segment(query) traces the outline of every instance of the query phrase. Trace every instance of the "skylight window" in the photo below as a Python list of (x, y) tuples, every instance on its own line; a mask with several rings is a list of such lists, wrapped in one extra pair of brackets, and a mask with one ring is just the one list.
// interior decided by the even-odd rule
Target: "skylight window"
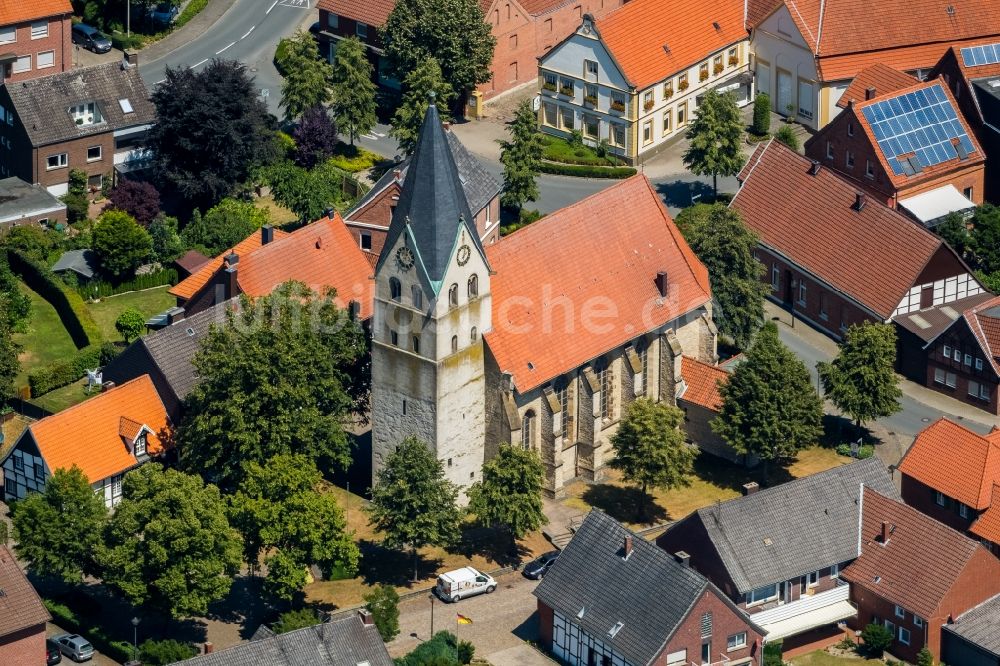
[(620, 631), (623, 627), (624, 623), (619, 620), (608, 632), (609, 637), (614, 638)]
[(129, 99), (123, 98), (118, 100), (122, 112), (126, 114), (133, 113), (133, 108)]

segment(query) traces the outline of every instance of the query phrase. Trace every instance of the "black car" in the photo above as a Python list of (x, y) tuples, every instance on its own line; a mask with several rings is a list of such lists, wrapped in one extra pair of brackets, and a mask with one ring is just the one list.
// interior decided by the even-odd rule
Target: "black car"
[(543, 577), (558, 558), (560, 551), (556, 550), (543, 554), (525, 566), (523, 570), (523, 575), (528, 578), (533, 580), (537, 580)]
[(74, 44), (78, 44), (89, 50), (99, 54), (106, 53), (111, 50), (112, 46), (111, 40), (105, 35), (93, 27), (82, 23), (77, 23), (72, 26), (72, 40)]
[(46, 639), (46, 662), (47, 666), (51, 666), (55, 664), (59, 664), (61, 662), (62, 658), (61, 652), (57, 643), (50, 639)]

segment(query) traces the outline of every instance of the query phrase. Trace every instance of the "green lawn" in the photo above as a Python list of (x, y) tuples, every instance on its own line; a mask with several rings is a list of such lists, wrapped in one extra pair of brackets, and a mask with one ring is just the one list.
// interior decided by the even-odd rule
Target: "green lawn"
[(843, 657), (834, 656), (824, 651), (816, 651), (791, 659), (789, 662), (795, 666), (854, 666), (875, 665), (884, 666), (885, 662), (881, 660)]
[(92, 388), (90, 393), (86, 393), (86, 377), (72, 384), (51, 391), (29, 401), (30, 403), (54, 413), (56, 413), (96, 395), (101, 391), (97, 388)]
[(584, 145), (572, 145), (562, 138), (544, 134), (542, 138), (543, 150), (543, 158), (550, 161), (572, 164), (600, 166), (612, 166), (621, 165), (620, 160), (609, 154), (605, 157), (600, 157), (592, 147)]
[(157, 288), (122, 294), (105, 298), (96, 303), (88, 303), (88, 307), (103, 336), (106, 341), (114, 341), (122, 339), (115, 328), (115, 321), (121, 312), (130, 307), (140, 310), (147, 318), (163, 311), (175, 305), (176, 299), (167, 293), (168, 285)]
[(69, 334), (64, 327), (55, 309), (39, 295), (20, 282), (21, 290), (31, 298), (31, 313), (26, 333), (14, 335), (14, 341), (21, 345), (23, 350), (20, 356), (21, 370), (15, 381), (18, 386), (26, 385), (28, 373), (39, 367), (72, 357), (77, 350)]

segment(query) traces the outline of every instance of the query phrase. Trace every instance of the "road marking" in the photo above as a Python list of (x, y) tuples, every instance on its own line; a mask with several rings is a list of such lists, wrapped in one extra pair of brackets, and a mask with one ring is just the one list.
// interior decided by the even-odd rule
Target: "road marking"
[(237, 43), (234, 41), (224, 47), (220, 50), (216, 52), (216, 56), (222, 53)]
[(193, 65), (189, 66), (189, 69), (193, 69), (207, 62), (208, 60), (207, 58)]
[(364, 138), (374, 141), (377, 141), (379, 137), (378, 136), (374, 136), (371, 134), (366, 134), (361, 136)]
[(310, 9), (310, 4), (309, 0), (279, 0), (280, 5), (284, 7), (299, 8), (306, 9)]
[(166, 79), (162, 79), (154, 83), (154, 86), (158, 85), (166, 81)]
[(375, 132), (374, 131), (369, 134), (373, 134), (375, 137), (380, 138), (384, 138), (386, 134)]
[(267, 14), (268, 16), (273, 9), (278, 3), (278, 0), (274, 0), (274, 1), (271, 6), (270, 6), (266, 12), (266, 16)]
[(254, 30), (256, 26), (252, 26), (240, 39), (244, 39), (250, 35)]

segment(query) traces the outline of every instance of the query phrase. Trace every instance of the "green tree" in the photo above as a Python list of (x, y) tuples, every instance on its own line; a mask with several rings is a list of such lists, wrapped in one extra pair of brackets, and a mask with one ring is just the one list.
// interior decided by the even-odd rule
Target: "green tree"
[(822, 403), (812, 383), (808, 370), (799, 358), (780, 342), (776, 325), (769, 321), (757, 334), (743, 361), (720, 389), (722, 404), (719, 415), (712, 422), (712, 428), (738, 453), (756, 457), (761, 461), (762, 480), (766, 483), (770, 464), (783, 464), (794, 456), (799, 450), (816, 442), (822, 435)]
[(133, 273), (135, 269), (148, 259), (152, 250), (152, 242), (148, 233), (127, 213), (117, 210), (108, 210), (101, 214), (92, 231), (92, 241), (93, 249), (98, 255), (101, 267), (108, 274), (117, 278), (123, 278)]
[(139, 645), (139, 656), (144, 666), (166, 666), (197, 656), (199, 650), (192, 645), (172, 639), (156, 640), (148, 639)]
[(0, 291), (0, 405), (15, 394), (15, 379), (21, 370), (19, 355), (22, 349), (13, 339), (13, 328), (11, 324), (10, 300), (7, 293)]
[(383, 541), (390, 548), (410, 548), (413, 557), (414, 580), (418, 580), (418, 549), (427, 545), (444, 546), (457, 542), (462, 515), (456, 505), (459, 489), (446, 479), (441, 462), (435, 458), (424, 443), (414, 437), (408, 437), (384, 461), (383, 467), (377, 472), (369, 508), (371, 526), (384, 534)]
[(894, 638), (893, 634), (888, 628), (881, 624), (873, 622), (864, 627), (861, 634), (865, 651), (869, 656), (877, 658), (882, 656), (882, 653), (890, 647)]
[(320, 56), (316, 39), (308, 32), (299, 30), (291, 37), (282, 40), (284, 45), (281, 65), (284, 78), (282, 85), (280, 106), (284, 109), (285, 121), (291, 121), (301, 116), (306, 109), (326, 104), (332, 100), (331, 79), (333, 72), (329, 64)]
[(279, 616), (278, 621), (271, 626), (275, 634), (280, 634), (317, 625), (321, 622), (317, 617), (315, 612), (310, 608), (301, 608), (303, 609), (294, 610), (283, 613)]
[(338, 42), (333, 65), (332, 82), (334, 98), (333, 111), (338, 127), (349, 134), (350, 145), (354, 145), (355, 138), (370, 131), (376, 125), (376, 87), (372, 80), (373, 68), (366, 55), (366, 48), (356, 36)]
[(167, 216), (161, 213), (154, 218), (147, 229), (152, 243), (152, 258), (160, 263), (165, 264), (179, 257), (184, 251), (184, 245), (178, 232), (178, 220), (174, 217)]
[(181, 235), (185, 244), (199, 248), (211, 257), (235, 246), (256, 230), (270, 222), (268, 211), (256, 207), (251, 202), (225, 198), (203, 215), (196, 211), (191, 220), (184, 229)]
[(927, 647), (923, 647), (918, 653), (916, 662), (917, 666), (934, 666), (935, 663), (933, 655)]
[(195, 207), (204, 209), (233, 194), (248, 178), (252, 170), (276, 159), (279, 150), (275, 135), (275, 122), (260, 97), (255, 83), (243, 64), (230, 60), (215, 60), (196, 71), (187, 67), (167, 68), (164, 80), (153, 89), (151, 96), (157, 112), (157, 120), (149, 131), (148, 143), (154, 158), (153, 165), (161, 182)]
[(450, 84), (443, 79), (441, 69), (436, 59), (430, 56), (419, 63), (416, 69), (409, 73), (404, 82), (405, 91), (402, 100), (393, 117), (391, 135), (396, 138), (401, 151), (406, 155), (412, 154), (416, 146), (417, 140), (428, 106), (431, 92), (435, 93), (435, 99), (442, 121), (449, 120), (448, 108), (455, 94)]
[(968, 223), (963, 216), (955, 212), (950, 212), (940, 224), (933, 228), (933, 231), (953, 248), (960, 256), (965, 257), (969, 255), (973, 249), (972, 238), (968, 227)]
[(310, 170), (300, 167), (289, 161), (284, 161), (263, 169), (260, 176), (270, 185), (275, 201), (298, 215), (300, 221), (306, 222), (320, 218), (326, 209), (333, 206), (341, 197), (340, 179), (347, 174), (326, 163)]
[(902, 407), (899, 400), (902, 394), (894, 369), (896, 357), (896, 334), (893, 324), (864, 322), (860, 325), (854, 324), (848, 328), (837, 357), (831, 363), (823, 362), (817, 363), (817, 370), (822, 381), (825, 394), (841, 410), (855, 420), (859, 431), (863, 423), (898, 412)]
[(146, 319), (142, 312), (133, 307), (129, 307), (122, 311), (117, 318), (115, 322), (115, 327), (118, 332), (126, 343), (140, 336), (145, 328), (145, 323)]
[(687, 132), (689, 145), (682, 158), (685, 165), (696, 175), (712, 175), (714, 195), (718, 195), (717, 179), (719, 175), (726, 176), (735, 176), (745, 163), (741, 148), (744, 128), (740, 113), (733, 94), (720, 94), (713, 90), (709, 90), (704, 97)]
[(108, 516), (103, 499), (95, 495), (86, 476), (76, 465), (69, 469), (56, 469), (47, 481), (42, 493), (30, 493), (23, 499), (10, 506), (16, 542), (15, 550), (19, 558), (27, 562), (29, 569), (37, 575), (54, 577), (69, 583), (80, 582), (84, 575), (97, 574), (94, 555)]
[(702, 203), (696, 203), (681, 210), (674, 218), (675, 224), (689, 244), (692, 244), (700, 231), (707, 223), (710, 216), (717, 206), (716, 204)]
[(529, 100), (524, 100), (519, 104), (509, 125), (510, 140), (502, 140), (500, 160), (503, 165), (504, 188), (501, 198), (502, 205), (519, 209), (528, 201), (536, 201), (539, 195), (537, 177), (540, 171), (543, 148), (539, 134), (536, 128), (536, 117)]
[(987, 273), (992, 273), (1000, 271), (1000, 207), (987, 203), (977, 208), (972, 218), (972, 230), (971, 234), (976, 258), (980, 268)]
[(49, 253), (56, 247), (55, 232), (49, 232), (33, 225), (22, 225), (9, 228), (0, 240), (0, 246), (6, 249), (16, 250), (29, 257), (38, 261), (46, 262)]
[(177, 435), (182, 468), (207, 475), (228, 490), (238, 486), (250, 461), (262, 465), (276, 455), (301, 451), (322, 466), (346, 467), (351, 462), (350, 445), (343, 426), (350, 418), (364, 413), (368, 397), (367, 342), (362, 328), (334, 303), (332, 290), (319, 296), (300, 283), (290, 283), (277, 287), (270, 295), (252, 300), (244, 298), (240, 313), (228, 313), (226, 324), (214, 327), (204, 338), (194, 361), (200, 381), (188, 396)]
[(691, 247), (708, 270), (714, 299), (719, 304), (714, 317), (720, 332), (732, 338), (739, 347), (745, 349), (764, 322), (764, 300), (769, 288), (760, 279), (766, 268), (754, 255), (758, 240), (757, 236), (743, 223), (737, 210), (718, 204), (709, 212), (705, 220), (685, 233)]
[[(254, 570), (262, 553), (268, 570), (265, 587), (284, 600), (288, 600), (305, 585), (305, 570), (314, 563), (329, 572), (335, 570), (351, 575), (356, 571), (359, 555), (352, 533), (348, 531), (344, 514), (332, 493), (323, 491), (321, 484), (322, 476), (311, 459), (301, 454), (280, 454), (261, 464), (251, 460), (245, 465), (244, 477), (235, 494), (230, 498), (229, 511), (230, 522), (243, 536), (244, 559)], [(285, 558), (278, 569), (289, 568), (297, 571), (290, 580), (281, 580), (270, 565), (279, 554)]]
[(783, 124), (774, 135), (775, 140), (783, 144), (794, 151), (798, 151), (800, 146), (799, 141), (791, 125)]
[(468, 491), (469, 508), (484, 525), (502, 528), (511, 538), (512, 542), (539, 528), (547, 522), (542, 505), (542, 491), (544, 480), (544, 468), (537, 452), (508, 444), (502, 444), (496, 456), (482, 467), (482, 480), (472, 485)]
[(666, 489), (688, 485), (697, 449), (686, 444), (683, 432), (679, 429), (685, 417), (681, 409), (662, 403), (657, 403), (645, 398), (639, 398), (629, 405), (617, 431), (610, 441), (616, 455), (608, 465), (620, 471), (626, 481), (637, 484), (641, 492), (638, 516), (641, 521), (645, 518), (647, 490), (650, 486)]
[(490, 80), (495, 41), (478, 0), (412, 0), (396, 3), (380, 33), (391, 68), (398, 79), (402, 80), (429, 57), (435, 58), (440, 66), (443, 77), (456, 93), (463, 93)]
[(753, 109), (752, 132), (756, 137), (765, 137), (769, 134), (770, 126), (771, 103), (770, 96), (766, 93), (758, 93), (755, 98)]
[(397, 660), (398, 666), (460, 666), (471, 663), (474, 654), (474, 646), (467, 641), (460, 641), (453, 633), (446, 631), (439, 631), (429, 640), (422, 643), (406, 656)]
[(374, 622), (384, 642), (390, 642), (399, 632), (399, 596), (394, 587), (386, 584), (379, 584), (364, 596), (365, 605), (371, 614)]
[(229, 526), (219, 488), (204, 484), (200, 478), (171, 469), (165, 470), (157, 463), (147, 463), (125, 475), (122, 498), (104, 532), (103, 540), (96, 548), (104, 582), (120, 592), (131, 604), (152, 606), (177, 617), (206, 614), (209, 604), (227, 595), (240, 563), (239, 535)]
[(977, 278), (987, 290), (993, 293), (1000, 293), (1000, 271), (991, 273), (986, 273), (978, 269), (975, 273), (976, 280)]

